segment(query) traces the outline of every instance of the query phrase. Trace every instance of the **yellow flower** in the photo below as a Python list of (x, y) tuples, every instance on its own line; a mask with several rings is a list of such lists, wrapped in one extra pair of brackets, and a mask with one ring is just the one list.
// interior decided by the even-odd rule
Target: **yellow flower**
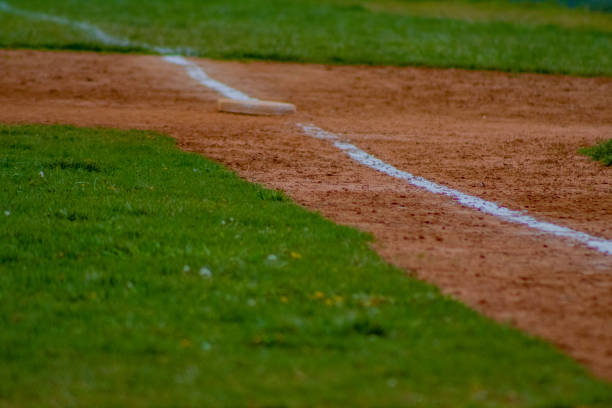
[(294, 251), (290, 252), (290, 256), (294, 259), (301, 259), (302, 257), (302, 255), (296, 252), (292, 252)]
[(281, 295), (280, 300), (282, 303), (286, 303), (288, 302), (288, 298), (286, 296), (282, 296)]

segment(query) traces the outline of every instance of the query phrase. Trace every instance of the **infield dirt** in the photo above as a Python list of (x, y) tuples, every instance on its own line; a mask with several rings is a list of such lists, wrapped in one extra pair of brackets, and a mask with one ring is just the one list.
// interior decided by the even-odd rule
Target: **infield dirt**
[(257, 98), (295, 103), (299, 113), (285, 117), (250, 117), (216, 112), (218, 95), (195, 82), (180, 68), (153, 56), (0, 50), (0, 121), (7, 123), (54, 123), (161, 131), (176, 138), (180, 147), (218, 160), (249, 180), (282, 190), (303, 205), (339, 222), (373, 232), (377, 252), (409, 273), (430, 282), (488, 316), (550, 340), (600, 376), (612, 381), (612, 257), (463, 207), (448, 198), (433, 195), (353, 162), (328, 142), (305, 136), (295, 123), (310, 123), (348, 138), (357, 146), (405, 171), (549, 221), (612, 240), (612, 170), (577, 154), (578, 148), (609, 138), (612, 133), (612, 78), (588, 78), (420, 68), (354, 67), (269, 63), (241, 63), (198, 60), (208, 75)]

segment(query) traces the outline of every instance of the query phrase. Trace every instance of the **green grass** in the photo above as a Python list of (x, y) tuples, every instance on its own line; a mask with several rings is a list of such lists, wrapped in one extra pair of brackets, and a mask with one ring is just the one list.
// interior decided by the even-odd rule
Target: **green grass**
[(604, 165), (608, 166), (612, 166), (612, 139), (608, 139), (610, 140), (604, 141), (597, 145), (580, 149), (579, 153), (589, 156), (594, 160), (601, 161)]
[(548, 2), (540, 2), (524, 1), (514, 2), (506, 0), (370, 0), (364, 0), (360, 2), (364, 7), (373, 11), (385, 11), (397, 14), (450, 19), (457, 19), (475, 22), (499, 21), (516, 23), (524, 25), (553, 25), (573, 29), (582, 29), (608, 32), (612, 31), (612, 14), (579, 9), (570, 10)]
[(93, 406), (382, 406), (415, 405), (427, 407), (534, 407), (611, 406), (612, 386), (594, 380), (575, 363), (545, 343), (485, 319), (464, 306), (441, 295), (436, 288), (416, 280), (383, 262), (369, 247), (370, 236), (350, 228), (338, 226), (295, 205), (282, 194), (242, 181), (235, 174), (197, 155), (178, 151), (171, 139), (153, 133), (37, 126), (1, 126), (0, 134), (0, 407)]
[[(12, 4), (23, 9), (48, 13), (98, 25), (106, 32), (140, 42), (173, 47), (192, 47), (197, 55), (225, 59), (256, 59), (326, 63), (359, 64), (420, 65), (588, 75), (612, 75), (612, 15), (584, 10), (573, 10), (549, 4), (534, 5), (496, 1), (492, 3), (479, 1), (408, 2), (388, 0), (371, 1), (357, 0), (212, 0), (148, 1), (145, 6), (137, 0), (65, 0), (61, 2), (46, 0), (13, 0)], [(0, 15), (0, 47), (56, 48), (106, 50), (116, 50), (115, 46), (108, 47), (85, 34), (68, 27), (49, 22), (32, 22), (26, 18), (5, 13)]]

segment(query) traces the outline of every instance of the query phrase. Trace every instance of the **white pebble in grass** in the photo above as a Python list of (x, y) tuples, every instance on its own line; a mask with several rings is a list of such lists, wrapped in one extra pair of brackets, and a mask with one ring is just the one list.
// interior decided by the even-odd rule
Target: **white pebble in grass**
[(44, 178), (45, 175), (43, 171), (41, 170), (39, 174), (41, 178)]
[(212, 278), (212, 273), (207, 267), (203, 266), (199, 271), (200, 276), (204, 277), (205, 278)]
[(7, 210), (5, 211), (4, 212), (5, 216), (10, 216), (11, 212)]
[(190, 272), (190, 266), (188, 265), (184, 265), (183, 270), (184, 273), (186, 273)]
[(267, 260), (273, 262), (278, 260), (278, 257), (276, 255), (272, 254), (270, 254), (269, 256), (268, 254)]

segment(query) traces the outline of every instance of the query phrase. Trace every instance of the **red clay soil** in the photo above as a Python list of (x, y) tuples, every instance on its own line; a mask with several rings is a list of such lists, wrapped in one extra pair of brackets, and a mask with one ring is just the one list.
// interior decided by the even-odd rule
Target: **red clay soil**
[(569, 241), (542, 234), (463, 207), (447, 197), (435, 196), (354, 162), (327, 142), (305, 136), (295, 123), (310, 123), (347, 137), (354, 144), (405, 171), (558, 224), (611, 240), (612, 236), (612, 170), (577, 154), (577, 148), (612, 137), (612, 78), (590, 78), (415, 68), (337, 67), (293, 64), (198, 61), (209, 75), (255, 97), (296, 103), (299, 113), (285, 117), (254, 117), (217, 113), (215, 107), (216, 94), (190, 79), (181, 67), (168, 64), (159, 57), (0, 50), (0, 123), (54, 123), (158, 130), (174, 136), (183, 149), (199, 152), (232, 168), (247, 179), (286, 191), (294, 200), (338, 222), (373, 232), (376, 249), (383, 257), (417, 277), (433, 283), (484, 314), (551, 341), (600, 376), (612, 381), (612, 257)]

